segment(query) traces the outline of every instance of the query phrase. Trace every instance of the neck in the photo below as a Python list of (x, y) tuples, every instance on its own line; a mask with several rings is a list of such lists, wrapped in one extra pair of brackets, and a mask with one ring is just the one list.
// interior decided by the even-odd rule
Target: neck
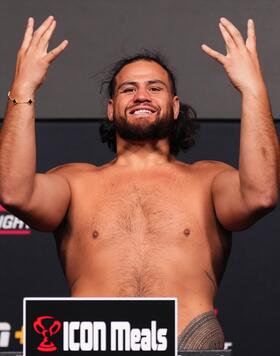
[(169, 153), (170, 148), (168, 139), (163, 139), (159, 140), (142, 142), (128, 141), (123, 139), (117, 135), (117, 153), (116, 158), (114, 161), (114, 165), (124, 166), (128, 166), (133, 169), (142, 169), (155, 167), (160, 165), (169, 163), (175, 159)]

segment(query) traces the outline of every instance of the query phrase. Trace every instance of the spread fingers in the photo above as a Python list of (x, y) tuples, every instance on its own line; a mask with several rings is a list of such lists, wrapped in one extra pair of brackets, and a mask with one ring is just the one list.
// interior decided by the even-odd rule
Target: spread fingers
[(244, 42), (243, 38), (240, 32), (230, 21), (225, 18), (221, 18), (220, 21), (223, 26), (230, 35), (232, 38), (232, 39), (236, 45), (236, 46), (241, 47), (245, 45)]
[(230, 34), (221, 22), (220, 21), (219, 26), (221, 33), (226, 45), (227, 52), (230, 53), (233, 48), (236, 48), (236, 45), (233, 39)]
[(40, 40), (40, 42), (44, 47), (45, 50), (47, 50), (49, 42), (50, 39), (55, 29), (56, 25), (56, 21), (54, 19), (48, 28), (42, 36)]
[(42, 37), (45, 33), (51, 26), (54, 20), (54, 18), (53, 16), (49, 16), (34, 33), (33, 35), (32, 44), (37, 45), (39, 41), (40, 41)]

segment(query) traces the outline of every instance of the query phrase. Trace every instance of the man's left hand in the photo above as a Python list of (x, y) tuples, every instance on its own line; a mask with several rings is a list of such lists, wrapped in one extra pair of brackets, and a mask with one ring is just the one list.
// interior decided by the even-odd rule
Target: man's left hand
[(265, 86), (260, 67), (258, 57), (256, 46), (256, 39), (254, 22), (250, 19), (247, 24), (247, 40), (245, 42), (239, 30), (228, 20), (221, 17), (219, 25), (220, 30), (226, 45), (227, 54), (224, 55), (212, 49), (203, 43), (202, 49), (210, 56), (224, 66), (229, 78), (233, 84), (241, 93), (254, 92), (264, 89)]

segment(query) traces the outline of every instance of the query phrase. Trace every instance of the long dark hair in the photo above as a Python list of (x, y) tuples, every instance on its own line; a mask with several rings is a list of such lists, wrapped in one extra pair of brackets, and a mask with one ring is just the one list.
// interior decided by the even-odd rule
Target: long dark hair
[[(170, 153), (173, 155), (177, 155), (180, 150), (186, 150), (195, 144), (195, 137), (199, 127), (196, 119), (197, 117), (195, 110), (190, 105), (180, 102), (180, 111), (177, 120), (174, 120), (172, 131), (169, 137), (170, 149)], [(108, 77), (102, 82), (101, 89), (101, 92), (106, 84), (107, 91), (107, 95), (109, 98), (113, 98), (115, 91), (116, 81), (116, 77), (123, 67), (130, 63), (142, 60), (155, 62), (165, 69), (168, 74), (172, 94), (177, 96), (176, 81), (173, 73), (166, 63), (166, 62), (162, 55), (158, 53), (153, 53), (146, 50), (144, 52), (131, 56), (123, 58), (117, 62), (115, 64), (109, 73)], [(112, 151), (116, 153), (116, 130), (113, 122), (105, 119), (101, 124), (99, 130), (102, 142), (107, 144)]]

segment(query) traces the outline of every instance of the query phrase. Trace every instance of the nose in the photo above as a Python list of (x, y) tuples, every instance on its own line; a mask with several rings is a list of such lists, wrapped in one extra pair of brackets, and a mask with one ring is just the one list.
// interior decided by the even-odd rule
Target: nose
[(150, 102), (151, 100), (150, 94), (149, 93), (147, 89), (143, 87), (139, 87), (136, 91), (134, 95), (134, 102)]

